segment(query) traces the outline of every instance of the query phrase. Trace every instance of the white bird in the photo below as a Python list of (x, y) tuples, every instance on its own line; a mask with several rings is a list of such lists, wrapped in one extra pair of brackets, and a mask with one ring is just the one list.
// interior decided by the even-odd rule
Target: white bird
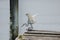
[(33, 24), (37, 21), (35, 19), (36, 15), (33, 15), (26, 13), (26, 15), (28, 18), (28, 24)]
[(25, 23), (20, 27), (23, 27), (25, 25), (27, 28), (30, 24), (30, 28), (29, 26), (28, 30), (32, 30), (33, 29), (33, 25), (36, 21), (35, 17), (36, 19), (36, 15), (32, 15), (28, 13), (26, 13), (26, 15), (28, 18), (28, 19), (27, 23)]
[(35, 22), (35, 16), (37, 15), (33, 15), (26, 13), (26, 15), (28, 18), (28, 22), (27, 22), (29, 27), (29, 25), (32, 26), (28, 28), (28, 30), (32, 30), (33, 29), (33, 25)]

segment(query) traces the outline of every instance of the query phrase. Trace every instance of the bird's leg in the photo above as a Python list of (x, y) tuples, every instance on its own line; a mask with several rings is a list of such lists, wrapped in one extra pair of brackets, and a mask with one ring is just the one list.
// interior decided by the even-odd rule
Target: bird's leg
[(32, 31), (33, 29), (33, 28), (32, 24), (28, 24), (31, 26), (29, 28), (28, 26), (28, 31)]
[(27, 24), (25, 23), (20, 27), (22, 27)]
[(33, 29), (33, 26), (31, 22), (30, 27), (31, 25), (31, 29)]

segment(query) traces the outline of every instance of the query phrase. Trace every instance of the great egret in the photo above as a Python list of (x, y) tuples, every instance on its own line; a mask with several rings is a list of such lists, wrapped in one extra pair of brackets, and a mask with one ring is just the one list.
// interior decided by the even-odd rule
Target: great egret
[(32, 26), (27, 29), (29, 30), (32, 30), (33, 28), (33, 24), (36, 22), (35, 17), (37, 15), (32, 15), (28, 13), (26, 13), (26, 15), (28, 18), (28, 20), (26, 24), (25, 22), (22, 26), (22, 28), (25, 24), (28, 28), (29, 25)]

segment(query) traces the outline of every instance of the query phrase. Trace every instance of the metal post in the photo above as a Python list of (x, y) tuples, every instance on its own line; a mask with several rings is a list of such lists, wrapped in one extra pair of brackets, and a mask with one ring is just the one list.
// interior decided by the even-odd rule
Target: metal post
[(10, 40), (15, 40), (15, 39), (18, 35), (18, 0), (10, 0)]

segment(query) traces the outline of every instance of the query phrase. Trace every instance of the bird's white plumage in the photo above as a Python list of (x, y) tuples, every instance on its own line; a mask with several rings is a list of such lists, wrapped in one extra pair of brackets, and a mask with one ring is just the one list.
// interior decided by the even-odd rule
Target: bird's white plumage
[(26, 16), (28, 17), (28, 23), (35, 23), (36, 21), (35, 17), (36, 19), (36, 15), (27, 14)]

